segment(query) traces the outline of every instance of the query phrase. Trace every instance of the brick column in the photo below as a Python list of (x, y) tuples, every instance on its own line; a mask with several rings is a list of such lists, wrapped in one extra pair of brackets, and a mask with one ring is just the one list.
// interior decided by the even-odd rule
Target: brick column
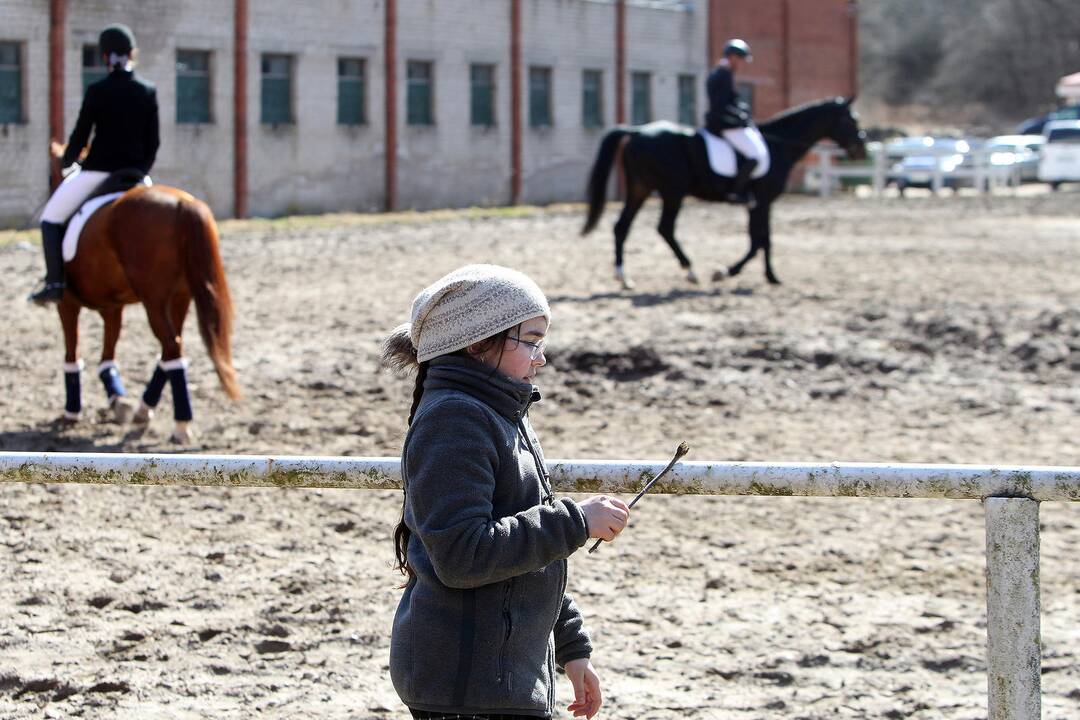
[(721, 10), (722, 0), (708, 0), (707, 21), (707, 64), (710, 69), (720, 60), (720, 54), (722, 50), (721, 25)]
[(385, 9), (384, 50), (384, 96), (385, 130), (384, 153), (385, 211), (393, 211), (397, 205), (396, 166), (397, 132), (396, 110), (397, 86), (396, 62), (397, 56), (396, 42), (397, 8), (396, 0), (386, 0)]
[[(65, 137), (64, 118), (64, 65), (67, 0), (50, 0), (49, 59), (48, 72), (49, 84), (48, 95), (49, 115), (49, 133), (51, 141), (64, 142)], [(55, 189), (61, 180), (58, 164), (50, 164), (50, 189)]]
[(781, 66), (781, 92), (782, 110), (791, 107), (790, 58), (790, 0), (781, 0), (781, 54), (780, 58)]
[(616, 100), (615, 104), (617, 125), (626, 123), (625, 102), (626, 89), (625, 85), (626, 73), (626, 9), (625, 0), (616, 0), (615, 10), (616, 14), (615, 29), (616, 34), (615, 41), (616, 50), (615, 75)]
[(522, 90), (521, 49), (521, 11), (520, 0), (511, 0), (510, 52), (511, 58), (511, 205), (521, 204), (522, 198), (522, 116), (521, 102)]
[(234, 150), (234, 216), (240, 218), (248, 216), (248, 176), (247, 172), (248, 126), (247, 84), (248, 70), (248, 0), (234, 0)]
[(848, 98), (855, 98), (858, 88), (857, 84), (858, 78), (858, 7), (857, 0), (848, 0), (847, 10), (849, 23), (848, 28), (849, 56), (848, 60), (849, 64), (849, 74), (848, 83), (849, 87)]

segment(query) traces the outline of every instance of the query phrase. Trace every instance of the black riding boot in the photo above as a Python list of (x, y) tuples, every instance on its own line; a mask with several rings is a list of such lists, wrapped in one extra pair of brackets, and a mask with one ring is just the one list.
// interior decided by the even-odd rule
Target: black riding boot
[(63, 296), (65, 288), (62, 252), (62, 243), (65, 226), (58, 224), (46, 222), (41, 222), (43, 248), (46, 267), (46, 274), (43, 288), (29, 297), (30, 301), (43, 306), (49, 303), (58, 303)]
[(758, 161), (754, 159), (749, 159), (738, 166), (737, 173), (734, 178), (727, 198), (729, 202), (740, 203), (751, 203), (752, 199), (747, 189), (750, 181), (750, 176), (758, 165)]

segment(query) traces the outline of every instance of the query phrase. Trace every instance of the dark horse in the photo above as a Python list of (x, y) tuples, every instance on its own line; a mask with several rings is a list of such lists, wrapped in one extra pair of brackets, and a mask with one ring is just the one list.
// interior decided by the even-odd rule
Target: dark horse
[[(160, 185), (135, 187), (92, 215), (83, 228), (75, 257), (65, 267), (67, 288), (58, 308), (65, 339), (66, 422), (77, 421), (81, 410), (80, 361), (78, 343), (78, 317), (82, 306), (98, 311), (104, 322), (104, 344), (98, 369), (116, 419), (125, 422), (130, 419), (145, 426), (150, 420), (167, 381), (171, 385), (176, 425), (171, 439), (184, 444), (190, 440), (189, 422), (192, 418), (181, 339), (182, 328), (193, 298), (196, 306), (200, 333), (225, 393), (234, 400), (240, 396), (230, 348), (233, 308), (218, 248), (218, 235), (215, 221), (208, 206), (182, 190)], [(152, 330), (161, 346), (161, 354), (137, 412), (127, 399), (115, 361), (115, 348), (120, 334), (124, 305), (142, 302)]]
[[(589, 211), (582, 235), (593, 230), (602, 214), (610, 171), (620, 148), (625, 182), (625, 205), (614, 228), (616, 277), (628, 288), (632, 286), (623, 271), (623, 246), (636, 213), (654, 190), (660, 194), (663, 204), (658, 230), (675, 254), (691, 281), (697, 282), (689, 261), (675, 238), (675, 220), (685, 197), (690, 195), (707, 200), (723, 201), (726, 191), (708, 165), (704, 141), (693, 128), (666, 122), (657, 122), (635, 128), (619, 127), (608, 132), (602, 141), (588, 184)], [(760, 128), (770, 151), (771, 163), (767, 174), (749, 184), (756, 204), (749, 211), (750, 248), (746, 256), (729, 268), (727, 274), (736, 275), (759, 250), (764, 252), (766, 278), (771, 283), (779, 283), (770, 263), (770, 207), (784, 190), (790, 170), (818, 141), (828, 138), (844, 149), (852, 159), (865, 158), (864, 134), (859, 128), (849, 98), (833, 98), (789, 110), (761, 124)]]

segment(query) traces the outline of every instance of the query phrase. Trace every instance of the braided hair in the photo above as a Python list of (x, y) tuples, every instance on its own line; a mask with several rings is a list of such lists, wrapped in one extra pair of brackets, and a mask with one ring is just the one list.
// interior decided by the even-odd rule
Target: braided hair
[[(416, 375), (407, 425), (411, 426), (422, 399), (424, 387), (431, 361), (417, 362), (416, 351), (409, 339), (407, 325), (396, 329), (384, 343), (381, 364), (400, 370), (416, 367)], [(407, 578), (403, 586), (407, 585), (415, 576), (415, 572), (408, 562), (408, 548), (412, 533), (405, 521), (405, 489), (403, 485), (403, 496), (401, 516), (393, 532), (395, 555), (395, 568)], [(500, 360), (506, 340), (514, 328), (508, 328), (471, 346), (475, 354), (483, 354), (495, 347), (500, 348)], [(449, 354), (469, 357), (472, 353), (466, 348)]]

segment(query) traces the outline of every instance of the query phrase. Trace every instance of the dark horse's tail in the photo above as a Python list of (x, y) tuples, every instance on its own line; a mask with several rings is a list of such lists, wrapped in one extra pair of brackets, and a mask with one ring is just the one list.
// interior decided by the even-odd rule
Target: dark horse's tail
[(588, 215), (581, 234), (586, 235), (594, 229), (602, 213), (606, 198), (608, 178), (615, 159), (623, 139), (631, 133), (630, 129), (622, 128), (616, 128), (607, 133), (602, 142), (590, 174), (587, 189), (589, 205)]
[(224, 391), (233, 400), (239, 399), (241, 394), (231, 356), (230, 340), (233, 318), (233, 307), (220, 256), (218, 234), (215, 221), (209, 207), (201, 201), (188, 197), (181, 200), (179, 206), (179, 231), (184, 247), (185, 274), (196, 306), (200, 333)]

